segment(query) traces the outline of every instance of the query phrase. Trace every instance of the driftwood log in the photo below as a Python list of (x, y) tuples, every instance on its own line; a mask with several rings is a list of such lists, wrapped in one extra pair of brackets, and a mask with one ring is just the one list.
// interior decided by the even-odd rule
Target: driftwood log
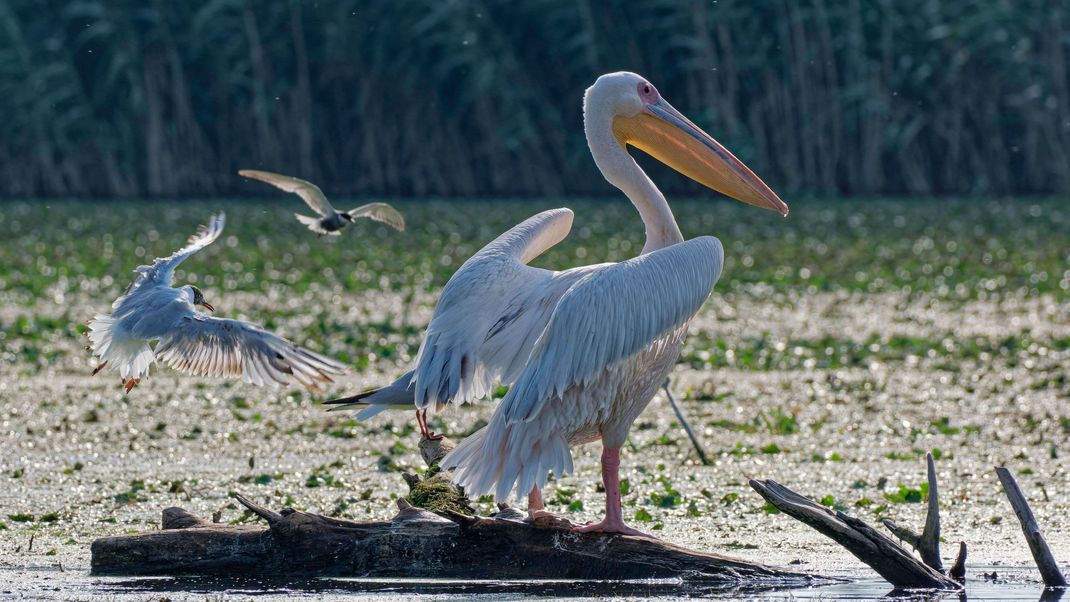
[(935, 570), (918, 559), (908, 550), (861, 520), (818, 504), (772, 480), (750, 480), (749, 485), (778, 510), (804, 523), (832, 539), (845, 548), (896, 588), (947, 589), (958, 589), (962, 586), (952, 579)]
[[(277, 512), (260, 506), (238, 494), (235, 499), (267, 522), (267, 526), (213, 524), (177, 507), (163, 510), (162, 530), (97, 539), (91, 546), (93, 574), (126, 575), (218, 575), (300, 579), (312, 577), (384, 577), (395, 578), (627, 580), (675, 578), (687, 583), (711, 587), (754, 588), (795, 587), (836, 581), (793, 571), (781, 570), (716, 554), (694, 551), (657, 540), (625, 536), (575, 533), (566, 519), (529, 521), (525, 513), (506, 506), (490, 517), (468, 515), (467, 499), (449, 480), (449, 474), (440, 472), (427, 478), (405, 475), (412, 491), (408, 497), (439, 508), (436, 512), (416, 507), (406, 499), (398, 499), (398, 514), (390, 521), (354, 522), (288, 509)], [(447, 440), (421, 442), (420, 450), (433, 471), (452, 443)]]
[(812, 576), (779, 570), (718, 555), (695, 552), (655, 540), (631, 537), (578, 534), (559, 527), (536, 527), (522, 520), (519, 512), (508, 508), (494, 517), (472, 517), (458, 514), (444, 517), (398, 500), (399, 512), (391, 522), (358, 522), (335, 519), (294, 510), (269, 511), (238, 495), (237, 500), (268, 522), (268, 528), (210, 523), (177, 508), (165, 509), (161, 531), (97, 539), (92, 546), (92, 570), (94, 574), (146, 575), (177, 574), (264, 576), (298, 578), (317, 576), (498, 579), (631, 579), (676, 577), (695, 582), (718, 583), (728, 586), (782, 587), (814, 583)]
[(896, 588), (961, 589), (965, 577), (966, 543), (960, 543), (958, 556), (948, 574), (944, 574), (939, 550), (940, 528), (938, 489), (934, 459), (931, 453), (926, 456), (929, 495), (925, 525), (920, 535), (889, 520), (884, 521), (884, 525), (895, 535), (918, 551), (921, 557), (917, 558), (908, 550), (861, 520), (818, 504), (774, 481), (751, 480), (750, 485), (772, 505), (786, 514), (808, 525), (837, 542), (870, 567)]

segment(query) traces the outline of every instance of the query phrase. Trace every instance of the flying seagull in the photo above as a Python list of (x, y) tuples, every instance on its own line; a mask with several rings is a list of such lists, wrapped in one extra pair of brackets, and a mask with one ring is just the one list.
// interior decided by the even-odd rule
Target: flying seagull
[(311, 209), (318, 213), (320, 217), (313, 217), (295, 213), (296, 219), (321, 236), (326, 235), (339, 236), (341, 229), (358, 218), (364, 217), (385, 223), (400, 231), (404, 231), (405, 225), (403, 216), (388, 204), (379, 202), (363, 205), (349, 211), (339, 212), (335, 210), (318, 186), (307, 181), (298, 178), (260, 170), (240, 170), (238, 175), (268, 183), (281, 190), (299, 195)]
[[(328, 403), (359, 410), (358, 420), (401, 405), (423, 412), (487, 396), (499, 383), (510, 386), (486, 427), (465, 439), (440, 462), (443, 469), (455, 469), (453, 479), (471, 497), (492, 492), (500, 502), (515, 493), (528, 498), (529, 512), (543, 511), (542, 489), (551, 470), (557, 476), (573, 471), (572, 446), (602, 440), (602, 477), (607, 499), (604, 520), (575, 530), (642, 535), (624, 523), (619, 484), (620, 452), (632, 425), (662, 385), (677, 360), (689, 324), (705, 302), (721, 272), (724, 256), (721, 242), (709, 235), (685, 241), (666, 199), (627, 151), (630, 144), (696, 181), (737, 200), (787, 215), (788, 207), (766, 184), (726, 149), (670, 105), (649, 81), (634, 73), (604, 74), (587, 91), (584, 101), (584, 127), (590, 151), (603, 176), (630, 199), (645, 226), (646, 242), (638, 258), (553, 272), (526, 264), (568, 236), (574, 213), (565, 208), (541, 212), (504, 233), (466, 261), (444, 286), (412, 370), (387, 387)], [(420, 416), (421, 430), (426, 433), (426, 416)]]
[[(188, 239), (187, 245), (173, 254), (137, 268), (135, 279), (112, 305), (112, 314), (97, 314), (89, 324), (88, 336), (93, 354), (102, 360), (92, 374), (96, 374), (107, 367), (118, 372), (128, 393), (148, 371), (151, 364), (158, 360), (177, 370), (197, 375), (240, 377), (246, 382), (257, 385), (285, 385), (291, 378), (312, 390), (319, 391), (319, 383), (332, 382), (331, 376), (345, 373), (345, 367), (336, 361), (300, 347), (253, 324), (237, 320), (215, 318), (197, 309), (198, 306), (214, 312), (215, 308), (206, 301), (201, 290), (193, 285), (172, 288), (173, 275), (177, 266), (194, 253), (206, 247), (220, 237), (226, 217), (220, 212)], [(149, 344), (158, 340), (154, 350)]]

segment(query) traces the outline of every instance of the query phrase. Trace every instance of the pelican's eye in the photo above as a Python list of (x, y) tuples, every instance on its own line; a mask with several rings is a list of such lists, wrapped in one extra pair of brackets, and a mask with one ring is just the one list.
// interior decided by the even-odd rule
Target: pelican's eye
[(642, 100), (647, 103), (653, 103), (657, 102), (658, 93), (654, 86), (647, 82), (640, 82), (638, 85), (638, 91)]

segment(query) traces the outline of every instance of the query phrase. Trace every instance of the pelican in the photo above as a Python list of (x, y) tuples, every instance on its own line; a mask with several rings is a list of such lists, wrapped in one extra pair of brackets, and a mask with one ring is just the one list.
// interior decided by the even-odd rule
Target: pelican
[[(92, 374), (97, 374), (106, 367), (119, 372), (127, 394), (158, 359), (172, 367), (188, 373), (213, 376), (241, 376), (246, 383), (275, 386), (288, 383), (291, 377), (312, 390), (319, 390), (319, 383), (331, 382), (330, 376), (344, 373), (344, 366), (333, 360), (300, 347), (251, 323), (235, 320), (215, 318), (197, 310), (198, 306), (215, 311), (198, 287), (190, 285), (174, 288), (172, 284), (175, 268), (187, 258), (215, 241), (223, 231), (225, 217), (222, 213), (213, 217), (188, 239), (186, 246), (166, 258), (157, 258), (151, 266), (143, 265), (135, 270), (136, 278), (114, 302), (111, 314), (97, 314), (89, 324), (88, 336), (93, 354), (102, 360)], [(155, 340), (159, 341), (154, 350), (149, 344)]]
[(473, 496), (493, 492), (498, 500), (527, 495), (532, 518), (545, 511), (541, 493), (550, 470), (559, 475), (574, 471), (571, 447), (601, 439), (601, 474), (606, 494), (606, 516), (598, 523), (574, 527), (576, 531), (646, 535), (624, 523), (619, 486), (620, 451), (632, 424), (658, 390), (677, 359), (688, 325), (709, 295), (722, 269), (723, 251), (720, 241), (708, 235), (685, 241), (666, 200), (626, 150), (628, 145), (642, 150), (686, 176), (739, 201), (787, 215), (789, 207), (736, 157), (671, 106), (649, 81), (631, 72), (602, 75), (584, 94), (584, 129), (592, 156), (604, 177), (631, 200), (646, 227), (646, 242), (639, 256), (625, 261), (554, 271), (530, 267), (526, 264), (563, 239), (571, 228), (574, 213), (567, 208), (541, 212), (499, 236), (461, 266), (445, 285), (417, 356), (415, 369), (388, 387), (335, 401), (342, 408), (363, 408), (357, 418), (365, 419), (391, 407), (412, 403), (421, 412), (487, 396), (496, 382), (511, 385), (486, 427), (461, 442), (442, 462), (443, 469), (455, 469), (454, 480)]
[(239, 175), (248, 178), (263, 181), (287, 192), (295, 193), (302, 198), (311, 209), (318, 213), (320, 217), (313, 217), (294, 213), (295, 217), (313, 231), (321, 236), (325, 235), (338, 236), (341, 229), (358, 218), (364, 217), (387, 224), (399, 231), (404, 231), (405, 223), (403, 216), (389, 204), (380, 202), (366, 204), (348, 211), (338, 212), (330, 203), (320, 188), (312, 183), (295, 177), (259, 170), (239, 170)]

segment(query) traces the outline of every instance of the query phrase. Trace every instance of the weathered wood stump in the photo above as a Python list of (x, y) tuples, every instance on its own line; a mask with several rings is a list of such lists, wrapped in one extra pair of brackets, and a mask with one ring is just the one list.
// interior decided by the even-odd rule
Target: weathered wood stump
[[(506, 506), (490, 517), (474, 516), (462, 491), (450, 482), (448, 473), (437, 472), (437, 463), (452, 447), (450, 440), (422, 441), (419, 449), (429, 466), (428, 477), (404, 475), (411, 488), (409, 499), (398, 499), (399, 513), (390, 521), (354, 522), (288, 509), (278, 512), (266, 509), (237, 494), (236, 499), (267, 522), (267, 526), (227, 525), (205, 521), (178, 507), (163, 510), (162, 530), (100, 539), (93, 541), (91, 567), (94, 574), (125, 575), (219, 575), (300, 579), (312, 577), (363, 577), (521, 580), (525, 579), (622, 580), (677, 578), (693, 584), (754, 588), (788, 587), (835, 581), (797, 572), (781, 570), (716, 554), (692, 551), (659, 540), (613, 535), (575, 533), (566, 519), (528, 521), (526, 514)], [(435, 510), (416, 508), (410, 500)]]
[(238, 495), (237, 500), (268, 521), (268, 527), (224, 525), (205, 521), (177, 507), (164, 510), (162, 530), (95, 540), (92, 545), (92, 570), (93, 574), (149, 575), (178, 574), (306, 577), (317, 576), (352, 576), (413, 578), (526, 579), (632, 579), (676, 577), (695, 582), (713, 582), (736, 586), (797, 586), (813, 583), (815, 578), (806, 574), (784, 571), (715, 554), (691, 551), (660, 541), (633, 537), (575, 533), (562, 527), (535, 526), (521, 519), (517, 511), (508, 509), (493, 517), (441, 516), (398, 500), (399, 512), (392, 521), (362, 522), (335, 519), (294, 510), (271, 512)]

